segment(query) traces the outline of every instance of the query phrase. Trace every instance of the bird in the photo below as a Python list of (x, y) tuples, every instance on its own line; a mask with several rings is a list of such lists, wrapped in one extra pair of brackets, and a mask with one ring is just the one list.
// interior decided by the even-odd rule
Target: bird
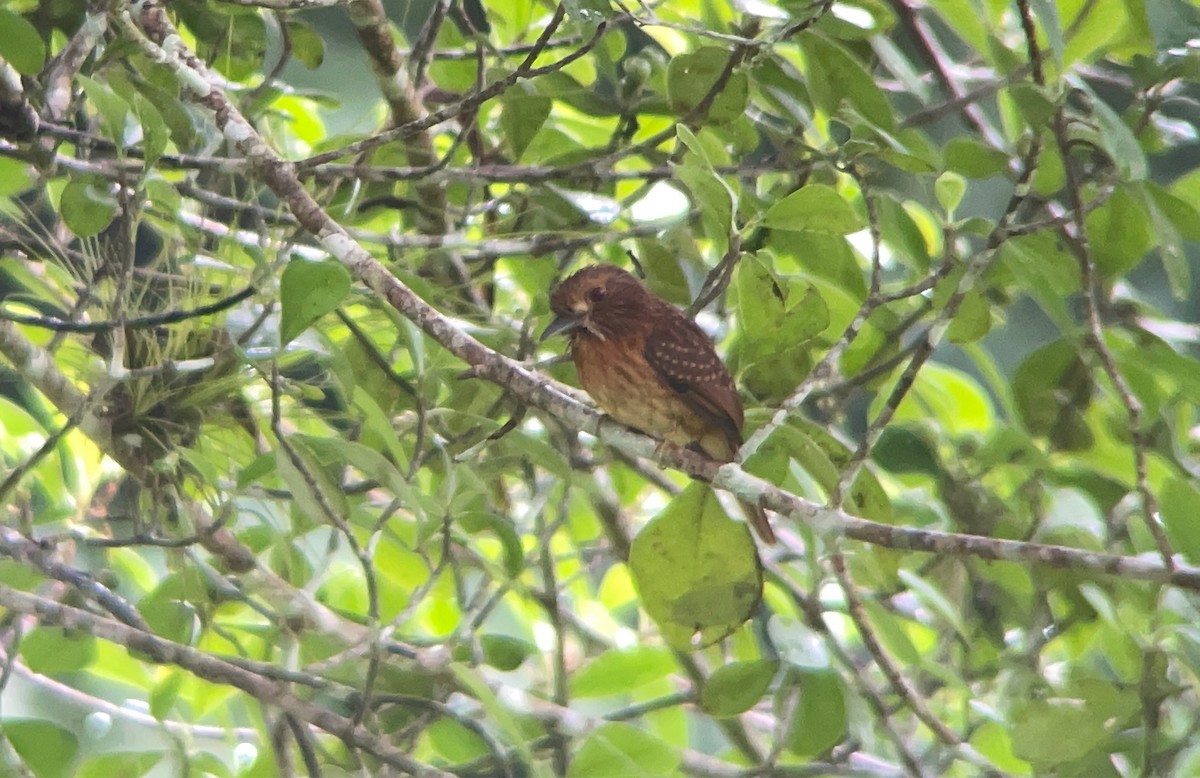
[[(682, 311), (654, 294), (636, 277), (614, 264), (588, 265), (562, 281), (550, 295), (550, 306), (555, 317), (541, 335), (541, 342), (555, 335), (567, 335), (581, 385), (603, 410), (616, 421), (672, 445), (696, 450), (722, 463), (737, 461), (744, 420), (743, 406), (733, 379), (705, 332)], [(749, 523), (764, 542), (773, 545), (777, 539), (762, 507), (741, 501)]]

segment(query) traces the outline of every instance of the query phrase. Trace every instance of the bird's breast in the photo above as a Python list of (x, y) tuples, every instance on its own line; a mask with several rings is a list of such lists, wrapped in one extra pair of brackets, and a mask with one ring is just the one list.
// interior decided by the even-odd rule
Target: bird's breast
[(592, 337), (576, 337), (572, 347), (572, 354), (582, 386), (603, 410), (620, 423), (683, 447), (697, 444), (712, 457), (727, 461), (732, 459), (732, 451), (723, 435), (695, 413), (676, 391), (664, 382), (645, 358), (643, 339), (633, 337), (600, 339)]
[(665, 433), (665, 417), (669, 415), (673, 398), (669, 388), (661, 382), (644, 357), (641, 345), (631, 338), (616, 339), (578, 338), (572, 352), (582, 386), (604, 411), (622, 423), (658, 436)]

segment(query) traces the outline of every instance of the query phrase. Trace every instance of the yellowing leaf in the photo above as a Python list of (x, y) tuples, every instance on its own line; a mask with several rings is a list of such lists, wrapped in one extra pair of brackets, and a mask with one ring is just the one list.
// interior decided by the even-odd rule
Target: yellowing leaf
[(745, 523), (734, 520), (725, 513), (711, 488), (704, 483), (692, 483), (633, 540), (630, 557), (630, 568), (644, 608), (659, 626), (668, 642), (682, 648), (710, 644), (729, 634), (743, 624), (755, 611), (762, 596), (762, 573), (754, 542)]

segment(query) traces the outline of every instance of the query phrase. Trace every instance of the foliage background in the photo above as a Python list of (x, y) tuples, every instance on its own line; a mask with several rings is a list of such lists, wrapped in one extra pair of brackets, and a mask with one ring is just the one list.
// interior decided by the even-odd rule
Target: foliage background
[[(302, 0), (94, 4), (18, 0), (0, 9), (0, 511), (0, 711), (4, 772), (22, 775), (1070, 775), (1199, 774), (1200, 569), (1194, 244), (1199, 234), (1197, 8), (1183, 1), (979, 0), (610, 4), (606, 2)], [(605, 422), (571, 389), (573, 370), (537, 339), (554, 281), (588, 261), (628, 263), (632, 251), (655, 291), (698, 316), (735, 371), (749, 408), (745, 467), (714, 465)], [(781, 544), (760, 551), (764, 588), (744, 529), (691, 475), (773, 508)], [(729, 593), (749, 591), (752, 616), (744, 626)]]

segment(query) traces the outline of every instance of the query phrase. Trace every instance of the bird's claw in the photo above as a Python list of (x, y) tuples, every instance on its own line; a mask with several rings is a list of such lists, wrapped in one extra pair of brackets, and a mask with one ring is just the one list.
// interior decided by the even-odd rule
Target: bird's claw
[(654, 458), (661, 468), (665, 468), (666, 464), (663, 461), (665, 455), (677, 457), (682, 452), (683, 448), (677, 444), (664, 439), (658, 441), (653, 453)]

